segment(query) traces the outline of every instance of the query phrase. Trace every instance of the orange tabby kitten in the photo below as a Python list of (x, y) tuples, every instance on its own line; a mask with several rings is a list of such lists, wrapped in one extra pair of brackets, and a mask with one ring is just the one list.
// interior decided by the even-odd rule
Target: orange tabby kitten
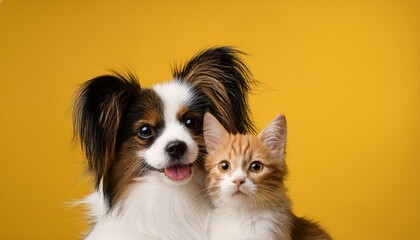
[(232, 135), (228, 133), (215, 117), (208, 113), (204, 116), (204, 137), (208, 153), (205, 166), (208, 175), (206, 181), (207, 192), (213, 204), (214, 208), (211, 214), (209, 233), (211, 240), (239, 240), (243, 239), (276, 240), (327, 240), (331, 239), (318, 225), (308, 220), (297, 217), (291, 212), (291, 207), (284, 184), (284, 180), (287, 173), (287, 168), (284, 160), (286, 139), (286, 118), (282, 115), (276, 117), (258, 136), (244, 135)]

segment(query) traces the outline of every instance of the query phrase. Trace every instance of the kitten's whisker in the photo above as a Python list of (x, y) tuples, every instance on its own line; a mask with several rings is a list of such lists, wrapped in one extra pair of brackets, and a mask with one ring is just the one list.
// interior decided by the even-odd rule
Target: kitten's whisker
[(215, 189), (217, 188), (215, 186), (211, 186), (209, 187), (205, 187), (197, 192), (194, 196), (195, 198), (195, 196), (200, 194), (200, 195), (209, 193), (210, 192), (211, 192)]
[(213, 200), (216, 195), (217, 197), (218, 192), (216, 191), (212, 191), (214, 192), (210, 192), (201, 196), (200, 196), (199, 200), (205, 199), (203, 200), (205, 201), (202, 201), (200, 208), (205, 208), (210, 206), (211, 204), (212, 206), (212, 198)]
[(271, 201), (267, 199), (267, 198), (262, 195), (259, 196), (259, 197), (264, 204), (264, 209), (269, 210), (270, 208), (271, 210), (270, 205), (272, 205)]
[[(220, 196), (215, 196), (217, 197), (216, 198), (212, 200), (211, 198), (206, 199), (202, 204), (199, 209), (198, 211), (201, 212), (201, 211), (205, 212), (205, 209), (209, 209), (213, 208), (213, 204), (214, 202), (219, 200), (220, 198)], [(213, 198), (215, 194), (216, 195), (216, 193), (214, 193), (212, 198)]]
[(284, 195), (276, 193), (272, 194), (274, 193), (264, 190), (261, 191), (261, 196), (268, 201), (274, 206), (272, 207), (277, 207), (284, 208), (285, 206), (284, 199)]
[(260, 196), (257, 194), (255, 194), (253, 195), (258, 202), (258, 208), (261, 207), (264, 209), (264, 203)]

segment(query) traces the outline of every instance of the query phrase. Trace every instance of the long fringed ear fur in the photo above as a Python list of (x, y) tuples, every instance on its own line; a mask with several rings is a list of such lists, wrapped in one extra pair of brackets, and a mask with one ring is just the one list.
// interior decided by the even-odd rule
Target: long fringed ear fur
[(73, 133), (75, 139), (79, 138), (81, 146), (85, 153), (88, 163), (88, 170), (94, 174), (96, 186), (98, 188), (102, 179), (108, 175), (110, 168), (115, 160), (118, 134), (125, 110), (135, 97), (140, 93), (141, 89), (139, 84), (134, 75), (130, 74), (126, 77), (115, 73), (115, 75), (106, 75), (100, 76), (88, 81), (81, 86), (75, 100), (73, 111)]
[(209, 104), (208, 109), (221, 123), (230, 133), (255, 133), (255, 128), (251, 120), (247, 96), (252, 86), (256, 83), (244, 62), (240, 59), (239, 55), (243, 53), (233, 48), (227, 47), (214, 47), (199, 53), (190, 60), (183, 68), (174, 70), (173, 74), (175, 80), (187, 83), (197, 88), (207, 96)]

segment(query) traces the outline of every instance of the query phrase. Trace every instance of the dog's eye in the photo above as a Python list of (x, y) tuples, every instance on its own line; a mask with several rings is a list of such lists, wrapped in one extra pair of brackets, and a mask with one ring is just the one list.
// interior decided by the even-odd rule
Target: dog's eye
[(186, 127), (192, 130), (196, 130), (200, 129), (201, 125), (200, 120), (197, 118), (191, 117), (184, 119), (184, 123)]
[(143, 139), (148, 139), (154, 136), (154, 131), (152, 127), (148, 124), (141, 125), (137, 133), (138, 137), (142, 138)]
[(225, 173), (229, 171), (230, 169), (230, 165), (228, 161), (224, 160), (225, 161), (221, 161), (218, 166), (218, 169), (223, 173)]
[(255, 161), (251, 163), (249, 169), (251, 172), (255, 173), (259, 173), (263, 170), (264, 166), (261, 162), (257, 161)]

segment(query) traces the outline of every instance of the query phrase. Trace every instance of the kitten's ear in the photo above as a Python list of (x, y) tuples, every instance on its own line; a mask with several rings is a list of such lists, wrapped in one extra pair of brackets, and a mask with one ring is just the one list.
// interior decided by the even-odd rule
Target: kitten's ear
[(271, 150), (272, 153), (277, 157), (283, 156), (286, 142), (287, 128), (286, 119), (284, 115), (279, 115), (271, 121), (262, 131), (258, 136), (264, 145), (266, 147)]
[(227, 131), (221, 124), (212, 114), (208, 113), (207, 112), (204, 116), (203, 125), (203, 134), (206, 147), (208, 151), (212, 151), (218, 148), (226, 137), (228, 137), (228, 133)]

